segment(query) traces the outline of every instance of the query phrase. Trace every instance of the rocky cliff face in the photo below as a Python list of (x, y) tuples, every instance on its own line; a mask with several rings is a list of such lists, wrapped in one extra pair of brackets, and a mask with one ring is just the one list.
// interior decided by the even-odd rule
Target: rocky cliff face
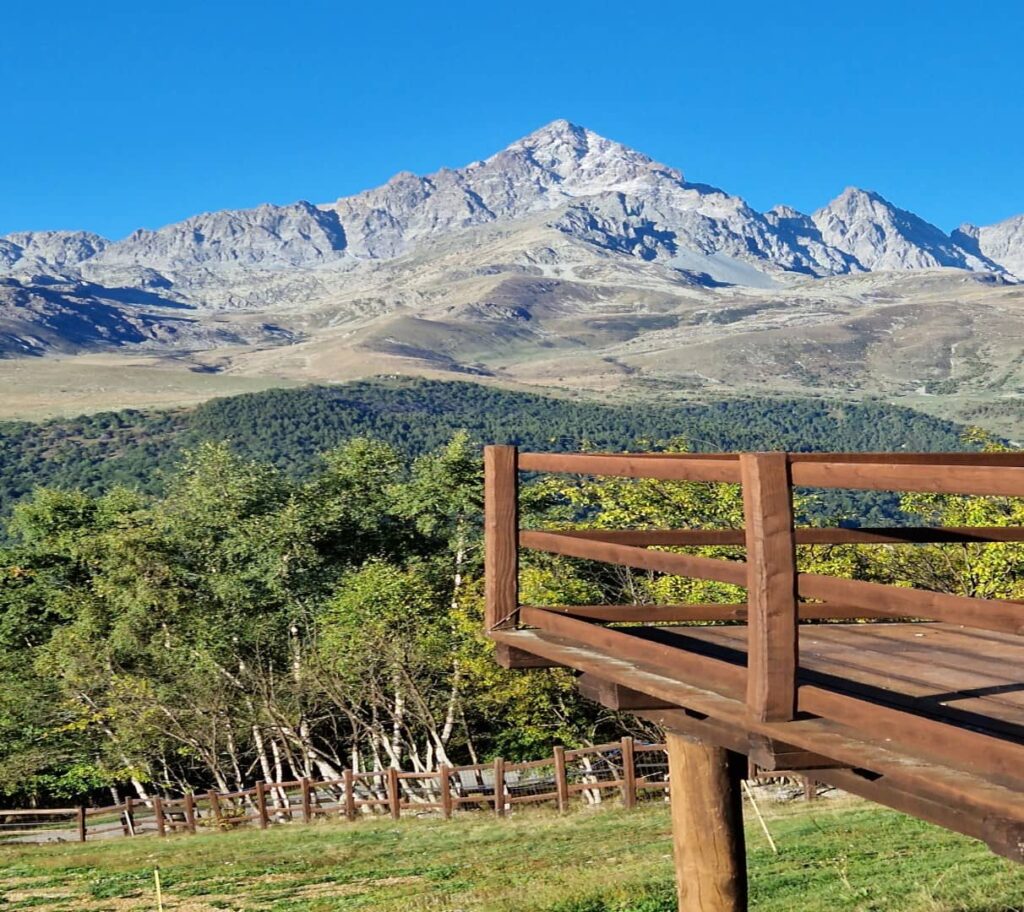
[(967, 223), (952, 234), (962, 246), (975, 252), (977, 256), (982, 257), (997, 263), (1018, 279), (1024, 281), (1024, 215), (1020, 215), (989, 226), (979, 227)]
[(1003, 267), (982, 255), (972, 253), (957, 244), (953, 238), (911, 212), (898, 208), (876, 193), (848, 187), (840, 196), (813, 214), (812, 220), (825, 243), (852, 256), (866, 270), (905, 270), (947, 267), (981, 271), (1001, 271)]

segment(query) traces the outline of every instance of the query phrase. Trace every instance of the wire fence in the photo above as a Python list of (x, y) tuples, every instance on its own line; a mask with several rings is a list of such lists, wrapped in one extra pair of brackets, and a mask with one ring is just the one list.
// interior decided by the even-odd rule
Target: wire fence
[[(636, 743), (628, 736), (620, 741), (577, 749), (555, 748), (552, 757), (523, 762), (510, 762), (498, 757), (491, 762), (411, 772), (392, 769), (358, 772), (346, 769), (340, 779), (301, 779), (275, 783), (257, 782), (253, 787), (233, 792), (212, 791), (126, 800), (117, 806), (0, 810), (0, 842), (69, 842), (152, 835), (192, 834), (253, 826), (260, 828), (332, 818), (355, 820), (372, 817), (437, 816), (447, 819), (459, 813), (486, 811), (502, 817), (523, 805), (547, 804), (563, 812), (573, 803), (592, 805), (618, 801), (630, 809), (641, 801), (668, 800), (669, 781), (668, 762), (664, 744)], [(752, 778), (782, 780), (809, 799), (817, 796), (817, 784), (800, 774), (773, 773), (760, 777), (752, 770)]]

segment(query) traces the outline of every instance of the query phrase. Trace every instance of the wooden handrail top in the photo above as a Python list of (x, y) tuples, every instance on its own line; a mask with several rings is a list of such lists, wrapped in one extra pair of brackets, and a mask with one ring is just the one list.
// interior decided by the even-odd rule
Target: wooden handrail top
[[(1024, 496), (1024, 452), (1005, 453), (786, 453), (793, 485), (799, 487), (905, 491), (990, 496)], [(740, 483), (740, 454), (636, 453), (546, 453), (524, 452), (517, 455), (517, 470), (683, 481)]]
[[(948, 451), (940, 452), (889, 452), (883, 451), (861, 452), (811, 452), (787, 451), (790, 463), (846, 463), (920, 465), (924, 466), (941, 465), (1005, 466), (1012, 467), (1024, 466), (1024, 451), (998, 452)], [(666, 452), (590, 452), (561, 453), (525, 451), (519, 453), (519, 458), (532, 460), (554, 456), (575, 458), (586, 457), (626, 457), (632, 459), (667, 459), (689, 461), (738, 461), (741, 452), (688, 453)]]
[(518, 470), (531, 471), (704, 482), (739, 483), (739, 464), (736, 455), (695, 458), (678, 454), (575, 454), (519, 453), (518, 458)]

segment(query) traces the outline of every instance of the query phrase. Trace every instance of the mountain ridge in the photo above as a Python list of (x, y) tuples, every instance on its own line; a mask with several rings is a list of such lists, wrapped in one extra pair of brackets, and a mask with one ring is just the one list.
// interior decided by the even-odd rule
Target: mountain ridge
[[(993, 240), (961, 246), (962, 230), (949, 234), (872, 191), (851, 187), (809, 216), (790, 208), (781, 232), (776, 208), (760, 214), (741, 199), (709, 185), (688, 183), (680, 171), (568, 121), (558, 119), (489, 157), (460, 168), (443, 168), (425, 177), (401, 171), (384, 184), (328, 203), (262, 204), (251, 209), (206, 212), (155, 230), (140, 229), (120, 241), (108, 241), (86, 232), (36, 232), (41, 237), (76, 236), (89, 250), (70, 256), (53, 244), (34, 250), (18, 242), (32, 233), (11, 234), (0, 239), (0, 267), (13, 272), (21, 260), (60, 269), (81, 266), (102, 282), (106, 268), (144, 267), (172, 273), (213, 264), (270, 267), (311, 266), (346, 258), (390, 259), (408, 252), (422, 239), (502, 220), (513, 220), (589, 198), (606, 201), (617, 193), (625, 220), (645, 219), (675, 237), (673, 246), (706, 255), (716, 253), (745, 258), (770, 271), (817, 275), (884, 269), (955, 268), (1024, 273), (1024, 233), (999, 231), (1013, 220), (976, 230)], [(672, 257), (668, 248), (652, 255)]]
[[(144, 354), (162, 370), (285, 383), (334, 382), (382, 374), (485, 377), (495, 384), (574, 390), (583, 395), (689, 393), (879, 396), (959, 417), (1024, 394), (1024, 216), (983, 227), (965, 225), (950, 235), (877, 193), (851, 187), (809, 215), (782, 204), (762, 213), (723, 189), (688, 179), (684, 172), (568, 121), (554, 121), (483, 160), (421, 176), (402, 171), (382, 186), (320, 204), (305, 201), (207, 213), (113, 242), (78, 232), (25, 233), (0, 239), (0, 357)], [(85, 362), (68, 360), (69, 384), (86, 382), (73, 371)], [(135, 386), (121, 390), (115, 401), (134, 402)]]

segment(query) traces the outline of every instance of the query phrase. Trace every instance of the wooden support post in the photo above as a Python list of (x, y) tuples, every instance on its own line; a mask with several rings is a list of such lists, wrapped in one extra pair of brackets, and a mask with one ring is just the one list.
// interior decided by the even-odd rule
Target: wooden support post
[(747, 908), (747, 889), (740, 781), (742, 772), (737, 756), (724, 749), (669, 731), (666, 735), (670, 774), (671, 809), (679, 907), (680, 912), (744, 912)]
[(517, 450), (515, 446), (485, 446), (484, 456), (485, 490), (485, 630), (515, 626), (518, 606), (518, 557)]
[(302, 816), (303, 822), (307, 824), (311, 822), (313, 816), (310, 779), (304, 777), (301, 781), (301, 790)]
[(158, 836), (162, 837), (166, 837), (166, 823), (163, 810), (163, 805), (162, 800), (159, 796), (155, 796), (152, 800), (156, 826)]
[(451, 772), (448, 764), (441, 764), (439, 768), (439, 777), (440, 799), (442, 807), (442, 811), (444, 819), (451, 819), (453, 806), (452, 802), (451, 785)]
[(348, 820), (354, 820), (356, 816), (356, 811), (353, 778), (353, 771), (350, 769), (344, 769), (343, 774), (344, 804), (344, 814)]
[(400, 784), (398, 776), (398, 770), (393, 767), (388, 769), (387, 789), (391, 816), (394, 820), (400, 819), (401, 803), (401, 799)]
[(258, 780), (255, 784), (255, 801), (257, 809), (258, 821), (260, 829), (267, 829), (269, 825), (269, 816), (267, 807), (266, 792), (266, 783), (262, 780)]
[(209, 790), (207, 794), (210, 805), (211, 813), (214, 819), (214, 825), (218, 827), (222, 826), (222, 821), (219, 797), (218, 793), (214, 790)]
[(633, 809), (636, 805), (637, 795), (635, 771), (634, 741), (632, 737), (627, 736), (622, 738), (621, 746), (621, 752), (623, 771), (622, 776), (623, 780), (622, 793), (624, 808)]
[(126, 835), (135, 837), (136, 833), (134, 819), (133, 800), (130, 796), (125, 798), (124, 809), (124, 824), (126, 831)]
[(505, 787), (505, 762), (503, 758), (497, 757), (494, 761), (494, 809), (496, 816), (503, 817), (505, 814), (506, 792)]
[(751, 716), (760, 721), (790, 721), (796, 712), (796, 676), (798, 661), (798, 598), (789, 461), (786, 453), (740, 454), (740, 462), (744, 504), (748, 577), (748, 667), (747, 700)]
[(80, 842), (86, 842), (86, 810), (84, 806), (79, 806), (77, 809), (76, 816), (78, 840)]
[(195, 799), (193, 794), (190, 792), (185, 794), (184, 799), (184, 810), (186, 827), (189, 833), (196, 834)]
[(554, 746), (554, 762), (558, 809), (560, 813), (565, 813), (568, 808), (568, 798), (569, 800), (565, 755), (565, 750), (563, 746)]

